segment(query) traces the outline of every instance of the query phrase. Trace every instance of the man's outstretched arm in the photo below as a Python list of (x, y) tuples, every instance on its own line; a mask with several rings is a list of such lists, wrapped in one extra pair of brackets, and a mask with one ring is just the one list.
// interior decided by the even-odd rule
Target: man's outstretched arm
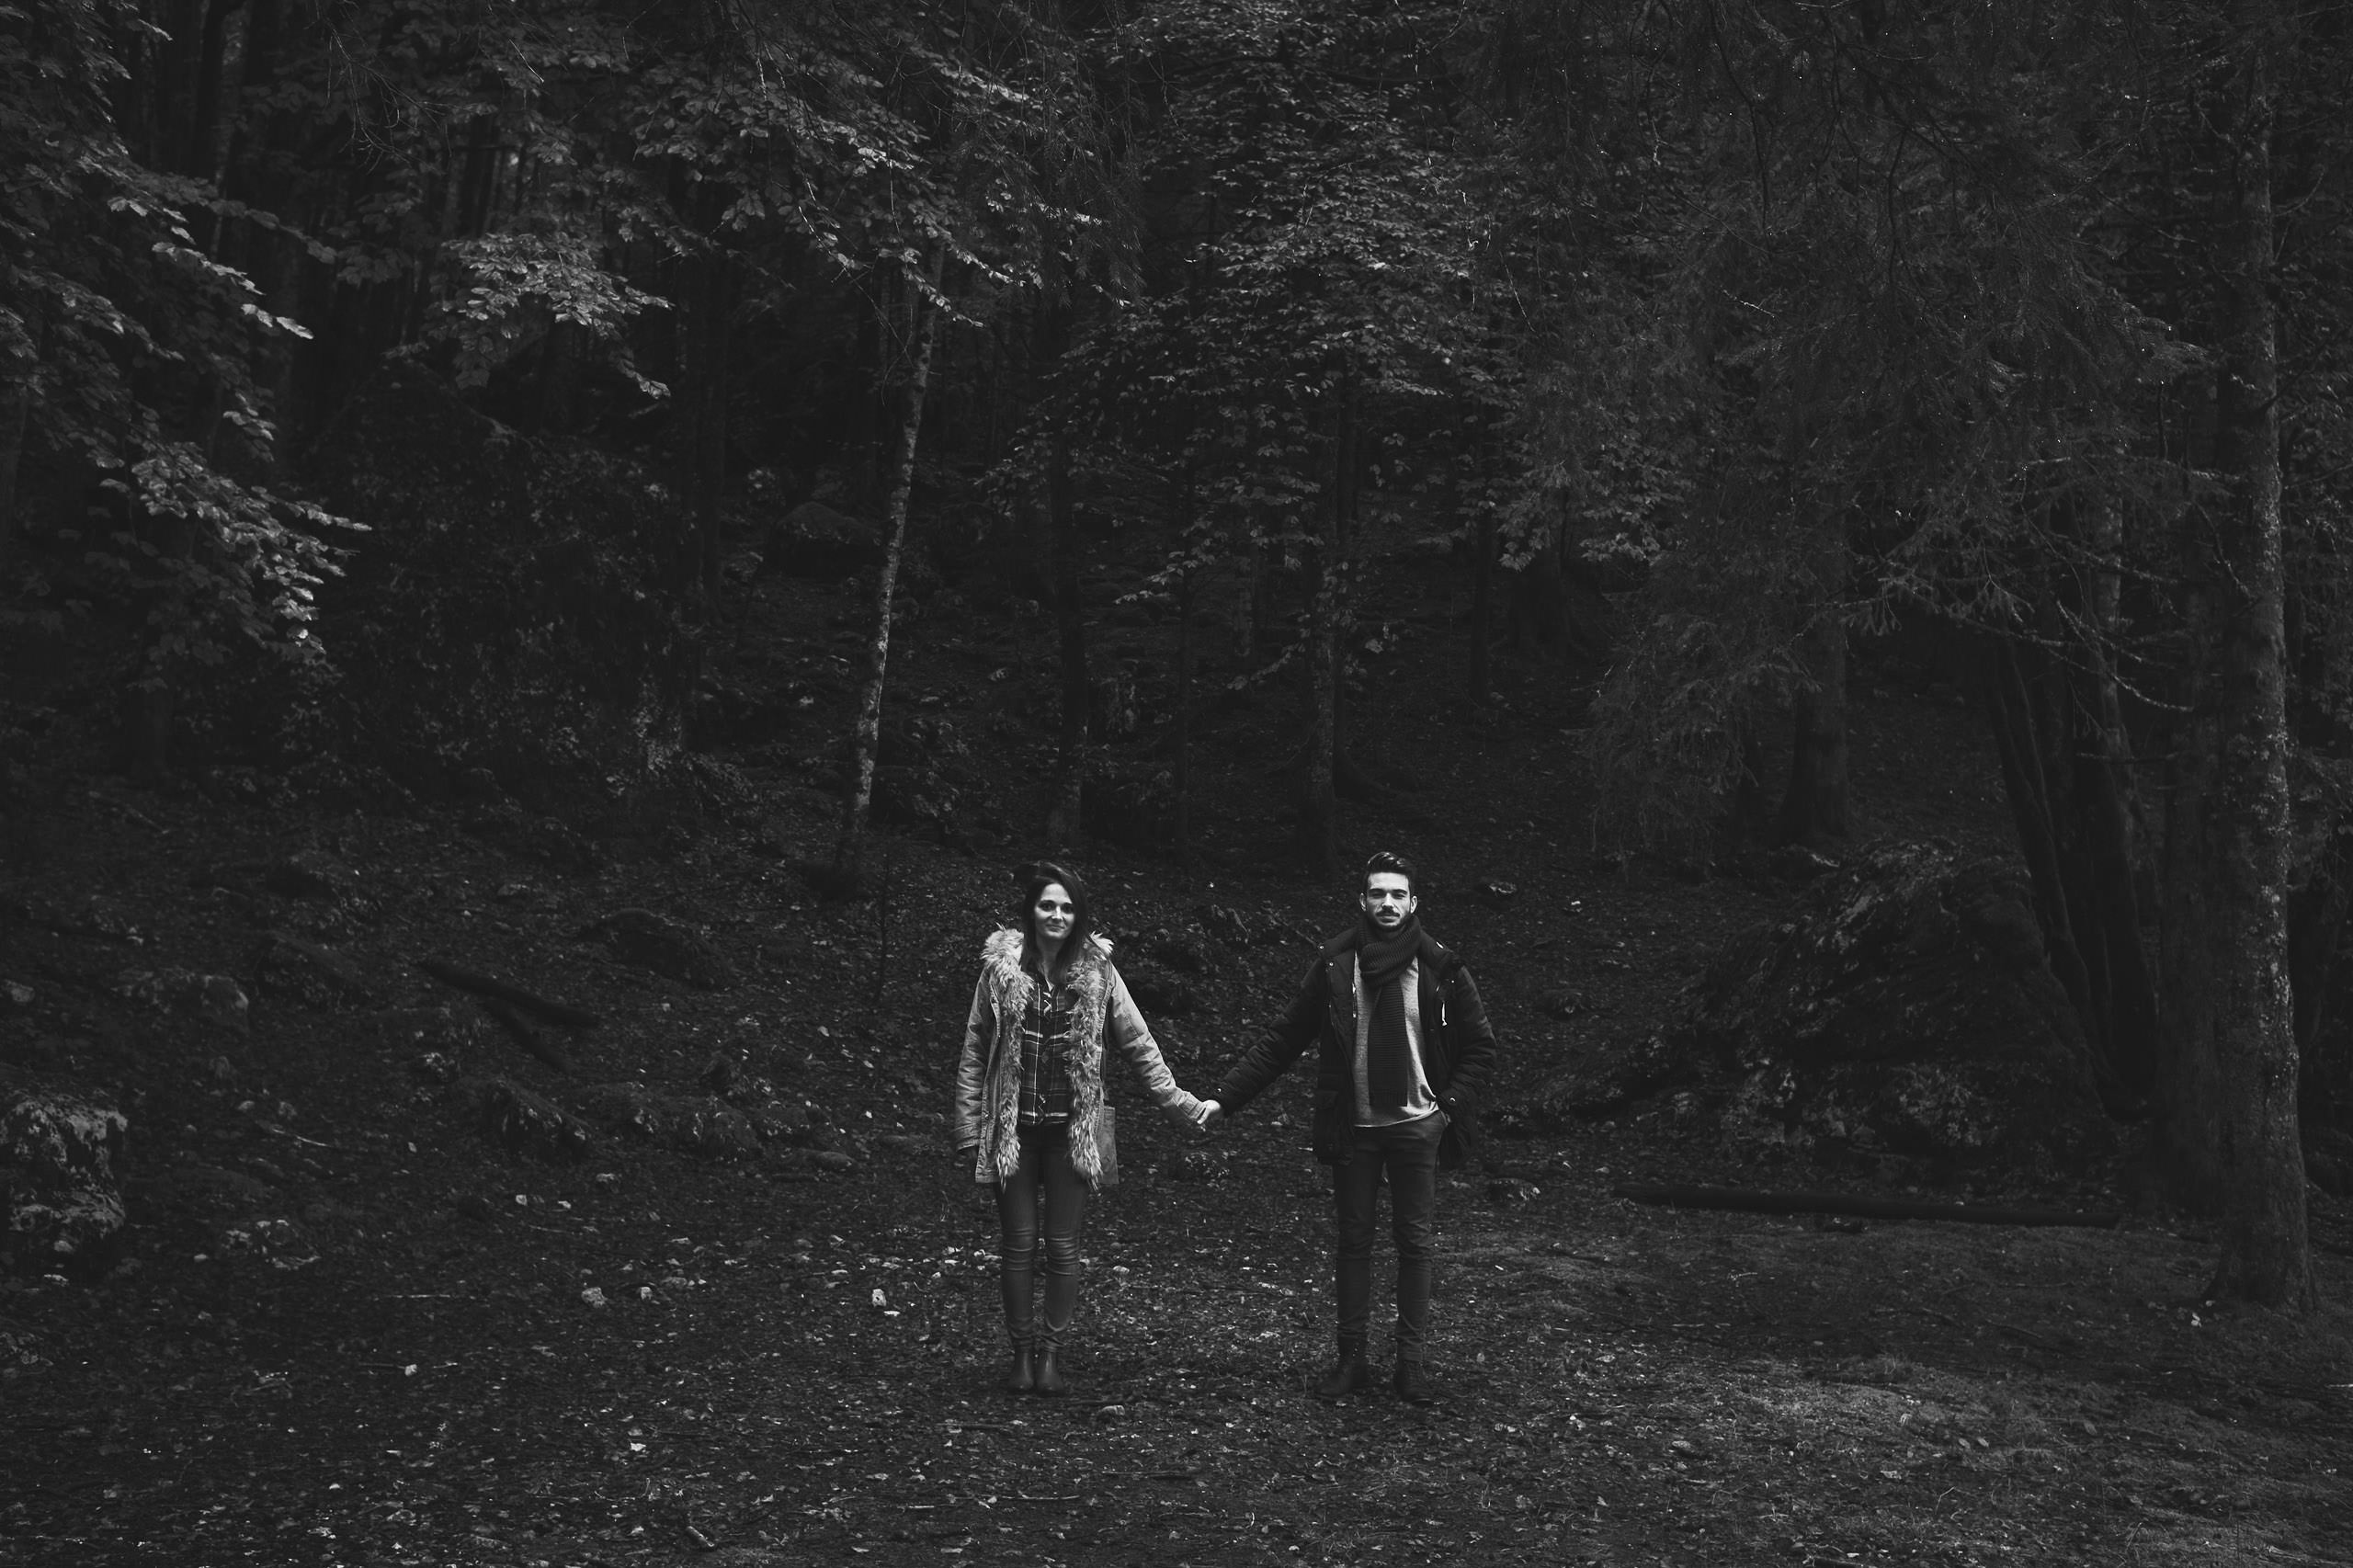
[(1276, 1022), (1225, 1074), (1211, 1096), (1222, 1114), (1232, 1115), (1258, 1095), (1297, 1059), (1321, 1030), (1324, 1007), (1324, 958), (1320, 954), (1309, 967), (1289, 1006)]

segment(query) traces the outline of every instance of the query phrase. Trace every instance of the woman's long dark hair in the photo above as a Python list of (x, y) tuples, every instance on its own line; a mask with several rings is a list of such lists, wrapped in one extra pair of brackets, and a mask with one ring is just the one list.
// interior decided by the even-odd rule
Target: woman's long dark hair
[(1083, 880), (1072, 871), (1049, 860), (1018, 867), (1015, 873), (1020, 888), (1015, 913), (1024, 936), (1024, 964), (1041, 968), (1035, 926), (1035, 904), (1045, 888), (1059, 883), (1066, 890), (1074, 908), (1072, 927), (1058, 954), (1051, 980), (1060, 981), (1092, 934), (1089, 897)]

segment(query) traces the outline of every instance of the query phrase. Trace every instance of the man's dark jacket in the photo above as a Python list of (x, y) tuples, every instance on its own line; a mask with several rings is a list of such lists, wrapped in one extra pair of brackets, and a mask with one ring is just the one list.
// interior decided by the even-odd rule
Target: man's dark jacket
[[(1320, 1042), (1311, 1144), (1316, 1158), (1328, 1165), (1346, 1164), (1352, 1153), (1354, 1055), (1357, 1032), (1355, 982), (1358, 958), (1352, 932), (1328, 941), (1307, 971), (1292, 1001), (1278, 1022), (1227, 1074), (1213, 1095), (1227, 1114), (1238, 1111), (1288, 1068), (1313, 1042)], [(1477, 1108), (1497, 1055), (1495, 1034), (1470, 973), (1459, 957), (1424, 934), (1416, 955), (1423, 1070), (1435, 1097), (1449, 1120), (1438, 1152), (1442, 1167), (1453, 1169), (1478, 1145)]]

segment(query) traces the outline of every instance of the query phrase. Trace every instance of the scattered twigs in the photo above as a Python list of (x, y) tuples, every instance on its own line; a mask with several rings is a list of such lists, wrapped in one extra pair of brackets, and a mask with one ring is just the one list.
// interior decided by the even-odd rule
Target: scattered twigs
[(414, 960), (417, 968), (454, 988), (506, 1004), (551, 1021), (583, 1028), (593, 1028), (600, 1022), (599, 1015), (568, 1004), (546, 998), (496, 977), (478, 973), (436, 958), (425, 957)]
[(323, 1142), (306, 1137), (267, 1120), (256, 1119), (254, 1124), (263, 1131), (290, 1139), (296, 1143), (334, 1153), (351, 1153), (340, 1145)]
[(1779, 1214), (1825, 1213), (1893, 1220), (1936, 1220), (2018, 1226), (2114, 1227), (2121, 1217), (2115, 1211), (2076, 1211), (1947, 1203), (1836, 1193), (1795, 1192), (1693, 1185), (1620, 1184), (1612, 1188), (1616, 1196), (1644, 1204)]
[(481, 1005), (528, 1052), (559, 1073), (569, 1074), (573, 1070), (567, 1058), (533, 1028), (518, 1009), (503, 1000), (494, 997), (483, 997)]

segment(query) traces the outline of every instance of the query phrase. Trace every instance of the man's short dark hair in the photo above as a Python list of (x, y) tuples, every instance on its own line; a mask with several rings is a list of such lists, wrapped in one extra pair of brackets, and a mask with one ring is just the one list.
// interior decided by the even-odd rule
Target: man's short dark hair
[(1392, 874), (1402, 877), (1408, 882), (1408, 892), (1416, 892), (1415, 872), (1411, 862), (1404, 857), (1393, 852), (1384, 850), (1373, 853), (1366, 861), (1362, 874), (1364, 885), (1369, 887), (1371, 876), (1378, 874)]

